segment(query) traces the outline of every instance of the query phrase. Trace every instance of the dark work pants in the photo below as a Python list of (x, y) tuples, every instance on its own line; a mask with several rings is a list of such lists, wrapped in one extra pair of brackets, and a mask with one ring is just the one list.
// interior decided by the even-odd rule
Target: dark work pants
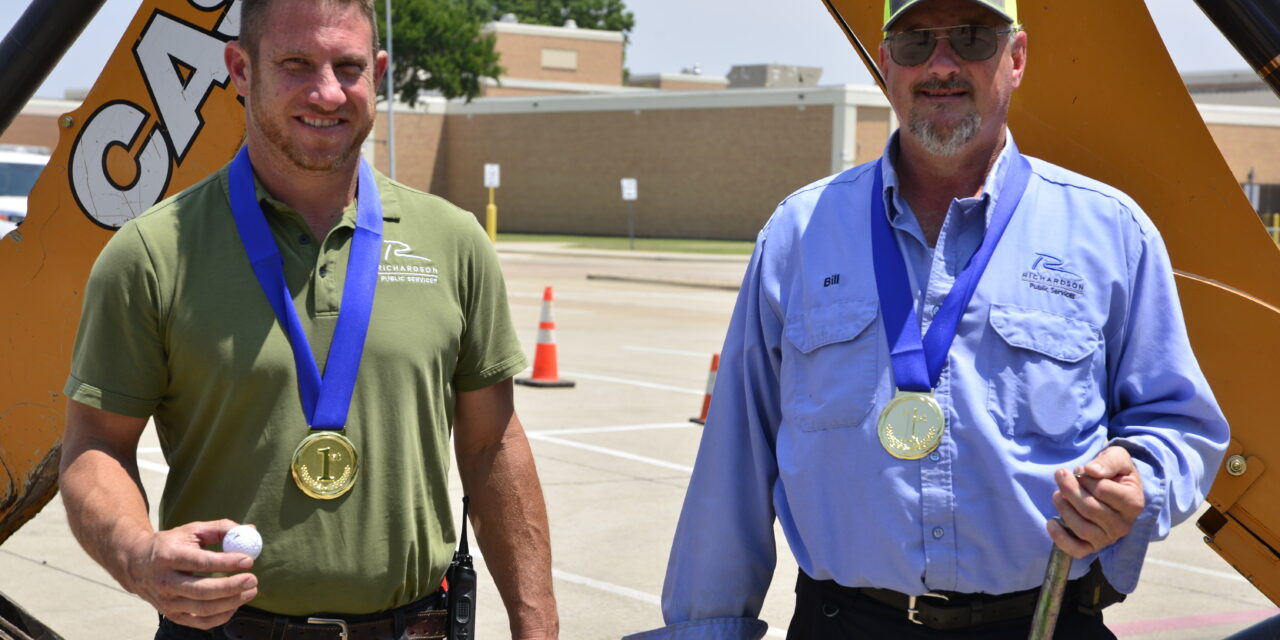
[[(936, 630), (908, 621), (905, 612), (861, 595), (850, 589), (820, 589), (813, 581), (802, 578), (797, 583), (795, 612), (787, 634), (787, 640), (930, 640), (934, 639), (979, 640), (1026, 640), (1032, 624), (1031, 616), (952, 630)], [(1055, 640), (1115, 640), (1116, 636), (1104, 626), (1102, 615), (1086, 616), (1074, 608), (1063, 607), (1054, 636)]]
[(1248, 628), (1240, 631), (1225, 640), (1280, 640), (1280, 614), (1267, 619)]
[(201, 630), (176, 624), (162, 617), (154, 640), (227, 640), (226, 636), (219, 627), (211, 630)]
[[(162, 617), (154, 640), (237, 640), (239, 636), (233, 637), (224, 632), (223, 627), (216, 627), (210, 630), (201, 630), (176, 624)], [(274, 629), (269, 638), (263, 635), (262, 640), (276, 640), (285, 637), (283, 625)], [(335, 632), (332, 637), (338, 637)]]

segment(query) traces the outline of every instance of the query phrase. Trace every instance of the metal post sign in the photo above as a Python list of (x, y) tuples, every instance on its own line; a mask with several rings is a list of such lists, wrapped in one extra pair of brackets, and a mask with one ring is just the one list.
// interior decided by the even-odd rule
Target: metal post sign
[(500, 185), (500, 165), (495, 163), (486, 163), (484, 166), (484, 186), (487, 188), (498, 188)]
[(636, 178), (621, 178), (622, 199), (627, 203), (628, 230), (629, 244), (630, 249), (635, 249), (635, 231), (636, 221), (634, 207), (634, 203), (638, 198), (638, 187)]

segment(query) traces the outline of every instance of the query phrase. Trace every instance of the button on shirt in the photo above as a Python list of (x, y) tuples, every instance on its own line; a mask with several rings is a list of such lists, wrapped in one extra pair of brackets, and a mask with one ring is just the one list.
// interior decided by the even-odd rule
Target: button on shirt
[[(773, 521), (777, 519), (800, 568), (815, 579), (915, 594), (938, 590), (1000, 594), (1037, 587), (1052, 545), (1044, 524), (1053, 514), (1054, 470), (1084, 465), (1110, 444), (1130, 451), (1144, 483), (1145, 507), (1129, 534), (1097, 556), (1110, 583), (1126, 594), (1135, 588), (1147, 546), (1192, 514), (1207, 492), (1228, 440), (1228, 427), (1190, 349), (1166, 250), (1153, 224), (1132, 200), (1116, 189), (1031, 157), (1031, 181), (960, 322), (936, 391), (948, 428), (936, 452), (919, 460), (894, 459), (879, 444), (875, 422), (895, 390), (877, 293), (869, 238), (873, 169), (883, 171), (885, 206), (908, 267), (922, 332), (980, 242), (1016, 147), (1011, 135), (978, 197), (952, 201), (935, 248), (928, 247), (913, 213), (900, 195), (892, 162), (864, 164), (800, 190), (782, 202), (757, 239), (727, 336), (713, 400), (671, 553), (663, 596), (664, 627), (637, 638), (757, 638), (767, 627), (757, 618), (775, 566)], [(1088, 571), (1092, 556), (1073, 564), (1072, 579)], [(891, 161), (897, 136), (885, 148)]]

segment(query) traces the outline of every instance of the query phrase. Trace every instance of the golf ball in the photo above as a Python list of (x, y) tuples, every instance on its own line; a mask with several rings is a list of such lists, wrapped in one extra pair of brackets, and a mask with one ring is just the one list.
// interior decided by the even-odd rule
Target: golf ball
[(225, 535), (222, 542), (223, 551), (227, 553), (243, 553), (255, 559), (259, 556), (262, 550), (263, 540), (256, 528), (248, 525), (239, 525), (229, 530)]

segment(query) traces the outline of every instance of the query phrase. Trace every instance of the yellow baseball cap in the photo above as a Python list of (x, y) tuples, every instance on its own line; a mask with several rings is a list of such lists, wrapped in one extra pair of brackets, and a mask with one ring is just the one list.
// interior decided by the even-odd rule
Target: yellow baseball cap
[[(884, 11), (884, 21), (883, 30), (888, 31), (896, 20), (913, 7), (928, 0), (885, 0)], [(996, 13), (1012, 24), (1018, 24), (1016, 0), (970, 0), (984, 6)]]

